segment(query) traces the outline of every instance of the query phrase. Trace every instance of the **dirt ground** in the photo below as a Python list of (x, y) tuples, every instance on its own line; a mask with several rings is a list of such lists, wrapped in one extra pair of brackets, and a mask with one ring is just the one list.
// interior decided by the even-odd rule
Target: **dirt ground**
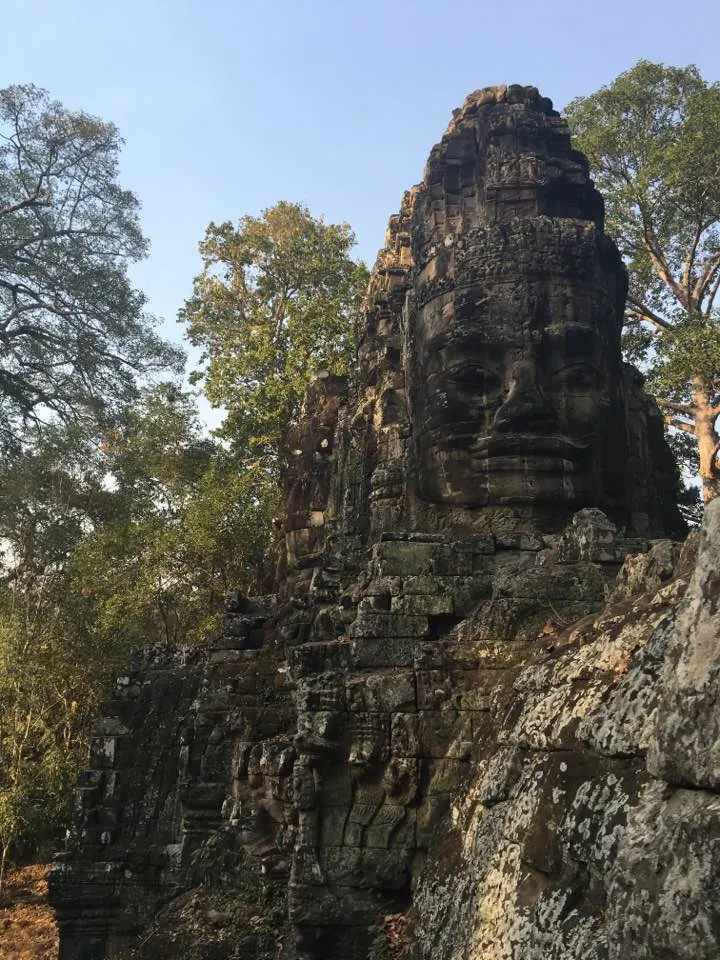
[(58, 938), (53, 916), (47, 901), (47, 876), (49, 867), (45, 865), (36, 865), (12, 872), (7, 879), (5, 888), (0, 896), (0, 960), (56, 960), (58, 949)]

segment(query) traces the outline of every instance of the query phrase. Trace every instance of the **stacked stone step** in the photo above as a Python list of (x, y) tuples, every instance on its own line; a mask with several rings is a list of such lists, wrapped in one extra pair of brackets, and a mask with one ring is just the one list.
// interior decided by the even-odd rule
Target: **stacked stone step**
[[(512, 700), (513, 683), (522, 665), (536, 653), (542, 633), (590, 614), (602, 605), (622, 558), (639, 543), (619, 540), (615, 529), (600, 512), (585, 511), (563, 534), (542, 536), (527, 532), (472, 536), (450, 542), (444, 534), (387, 533), (373, 546), (366, 574), (355, 587), (356, 617), (341, 637), (296, 647), (291, 657), (298, 714), (298, 768), (305, 778), (290, 891), (291, 920), (311, 939), (343, 942), (349, 956), (362, 956), (362, 930), (380, 915), (404, 909), (409, 901), (408, 881), (440, 823), (448, 816), (451, 798), (468, 779), (473, 765), (492, 747), (497, 727)], [(355, 932), (350, 938), (337, 927), (340, 916)]]
[[(291, 651), (298, 709), (298, 773), (312, 783), (303, 790), (290, 895), (291, 919), (311, 937), (341, 937), (348, 957), (362, 949), (360, 932), (381, 913), (395, 912), (407, 905), (409, 869), (433, 826), (416, 804), (423, 786), (432, 780), (446, 802), (451, 780), (435, 776), (437, 762), (453, 765), (453, 783), (457, 782), (456, 757), (449, 742), (454, 736), (457, 718), (454, 712), (443, 728), (437, 724), (438, 711), (427, 717), (419, 707), (431, 703), (424, 686), (419, 687), (415, 661), (425, 645), (432, 646), (491, 592), (490, 563), (494, 550), (493, 538), (481, 537), (450, 544), (440, 536), (410, 534), (385, 537), (374, 546), (367, 576), (362, 582), (355, 620), (340, 639), (307, 644)], [(355, 933), (350, 937), (331, 927), (342, 916)]]
[(186, 754), (185, 788), (183, 795), (183, 863), (189, 864), (199, 846), (228, 824), (236, 828), (242, 819), (241, 782), (247, 784), (264, 742), (285, 735), (295, 727), (295, 713), (282, 661), (281, 648), (270, 641), (276, 609), (275, 596), (247, 598), (235, 594), (230, 598), (221, 635), (208, 652), (208, 661), (197, 700), (193, 706), (193, 717)]
[(197, 691), (204, 660), (202, 653), (176, 648), (148, 648), (137, 655), (128, 674), (118, 679), (115, 693), (93, 728), (88, 768), (79, 776), (74, 821), (65, 851), (57, 857), (50, 879), (53, 901), (59, 917), (64, 955), (72, 958), (82, 945), (82, 957), (104, 957), (107, 941), (125, 942), (145, 923), (159, 901), (179, 888), (178, 866), (180, 817), (179, 778), (181, 729)]

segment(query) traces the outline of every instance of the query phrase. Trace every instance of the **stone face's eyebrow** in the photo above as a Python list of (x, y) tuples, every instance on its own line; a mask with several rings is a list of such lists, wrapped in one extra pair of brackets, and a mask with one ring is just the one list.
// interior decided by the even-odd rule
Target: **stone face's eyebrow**
[(599, 343), (604, 343), (604, 339), (598, 329), (593, 326), (574, 323), (565, 325), (550, 325), (544, 332), (546, 340), (556, 344), (562, 343), (581, 348), (585, 346), (593, 348)]
[(525, 342), (521, 337), (511, 338), (494, 335), (489, 331), (468, 330), (464, 331), (456, 327), (452, 329), (443, 331), (430, 338), (424, 345), (427, 352), (453, 347), (478, 352), (498, 353), (510, 348), (523, 346)]

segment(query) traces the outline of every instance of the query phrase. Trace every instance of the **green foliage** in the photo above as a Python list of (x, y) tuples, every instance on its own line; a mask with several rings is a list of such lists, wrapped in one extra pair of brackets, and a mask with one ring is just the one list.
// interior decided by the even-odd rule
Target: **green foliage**
[(699, 259), (717, 252), (720, 211), (720, 85), (706, 85), (695, 67), (674, 68), (643, 61), (618, 77), (611, 85), (590, 96), (574, 100), (565, 108), (577, 145), (586, 153), (597, 186), (606, 200), (607, 228), (628, 260), (634, 296), (641, 300), (655, 300), (662, 307), (669, 292), (665, 281), (657, 275), (655, 260), (660, 258), (679, 274), (687, 252), (699, 232), (696, 271), (700, 266)]
[(145, 255), (146, 245), (138, 224), (138, 201), (116, 182), (121, 141), (113, 125), (67, 110), (33, 86), (14, 86), (0, 92), (0, 506), (0, 876), (11, 858), (30, 858), (53, 847), (68, 816), (71, 791), (89, 722), (111, 679), (128, 656), (131, 631), (107, 629), (103, 597), (95, 590), (95, 569), (81, 583), (76, 575), (83, 545), (118, 520), (120, 497), (108, 482), (109, 460), (98, 439), (139, 395), (139, 378), (181, 365), (181, 353), (159, 340), (153, 331), (154, 321), (144, 311), (145, 297), (128, 284), (127, 265)]
[(348, 256), (355, 240), (348, 225), (333, 225), (312, 217), (303, 205), (281, 202), (258, 217), (243, 216), (237, 228), (227, 222), (218, 226), (211, 224), (200, 248), (204, 263), (203, 273), (196, 279), (193, 295), (181, 313), (191, 341), (203, 349), (203, 368), (194, 378), (203, 381), (205, 393), (213, 404), (227, 406), (228, 416), (222, 433), (236, 444), (266, 458), (268, 467), (283, 459), (282, 446), (288, 425), (297, 418), (308, 382), (321, 369), (337, 374), (346, 372), (352, 355), (354, 322), (367, 281), (367, 270)]
[(82, 441), (74, 429), (64, 434), (59, 428), (48, 428), (24, 453), (4, 460), (0, 469), (0, 540), (4, 547), (0, 575), (0, 817), (0, 845), (4, 862), (11, 856), (31, 857), (56, 840), (61, 825), (67, 818), (70, 790), (85, 730), (109, 677), (117, 668), (121, 652), (114, 639), (99, 632), (93, 624), (85, 597), (73, 590), (66, 566), (77, 544), (95, 524), (102, 522), (110, 507), (90, 445)]
[(696, 437), (706, 499), (720, 492), (717, 417), (720, 412), (720, 314), (716, 303), (720, 282), (720, 83), (706, 83), (695, 66), (678, 68), (642, 61), (591, 96), (573, 100), (565, 109), (577, 146), (587, 154), (594, 180), (606, 200), (607, 230), (615, 238), (629, 268), (630, 286), (626, 316), (625, 347), (628, 358), (643, 367), (649, 385), (666, 411), (668, 425)]
[(70, 575), (78, 590), (90, 582), (103, 629), (131, 634), (136, 645), (148, 642), (186, 643), (200, 641), (216, 630), (228, 590), (259, 587), (272, 562), (272, 512), (275, 508), (274, 487), (265, 472), (237, 459), (219, 442), (204, 435), (192, 397), (170, 385), (162, 385), (146, 395), (142, 404), (128, 415), (122, 427), (114, 431), (106, 446), (106, 468), (114, 479), (114, 517), (83, 540), (72, 560)]
[(720, 391), (720, 325), (717, 317), (690, 317), (681, 318), (666, 332), (657, 345), (658, 361), (649, 373), (653, 387), (661, 395), (683, 397), (688, 395), (688, 385), (693, 377), (699, 377), (710, 386), (712, 398)]
[(128, 284), (127, 265), (145, 256), (147, 246), (138, 224), (138, 200), (117, 183), (118, 155), (122, 142), (115, 127), (83, 113), (72, 113), (34, 86), (12, 86), (0, 91), (0, 449), (18, 445), (27, 426), (59, 418), (67, 422), (107, 420), (135, 396), (137, 376), (181, 365), (181, 355), (154, 335), (152, 318), (144, 312), (145, 297)]
[(98, 659), (91, 659), (92, 652), (74, 636), (70, 639), (63, 633), (68, 624), (50, 599), (38, 603), (37, 590), (28, 598), (3, 592), (0, 614), (0, 700), (2, 707), (0, 718), (0, 847), (4, 863), (11, 856), (30, 857), (50, 850), (68, 814), (71, 784), (75, 777), (77, 764), (78, 730), (82, 729), (96, 703)]
[(156, 338), (143, 295), (129, 287), (127, 265), (145, 254), (136, 199), (117, 184), (118, 133), (113, 126), (63, 107), (32, 86), (0, 90), (0, 779), (0, 882), (9, 859), (29, 858), (57, 842), (93, 714), (134, 647), (147, 644), (199, 642), (217, 630), (229, 589), (264, 591), (275, 561), (273, 517), (278, 509), (282, 438), (299, 409), (309, 378), (316, 370), (344, 371), (351, 354), (354, 316), (364, 286), (365, 270), (348, 257), (354, 239), (348, 227), (323, 224), (300, 206), (281, 203), (258, 219), (243, 217), (238, 228), (211, 226), (203, 248), (205, 270), (186, 309), (192, 339), (204, 347), (208, 364), (201, 375), (210, 400), (230, 407), (223, 440), (208, 436), (200, 421), (194, 396), (170, 383), (147, 386), (147, 375), (178, 366), (180, 354)]
[(229, 588), (252, 588), (272, 563), (271, 516), (273, 487), (265, 471), (242, 470), (222, 444), (204, 435), (192, 397), (167, 384), (150, 390), (102, 444), (83, 436), (79, 428), (44, 427), (24, 452), (1, 462), (0, 471), (0, 703), (0, 847), (6, 858), (32, 856), (46, 843), (57, 842), (60, 825), (67, 820), (71, 786), (93, 713), (135, 646), (166, 642), (182, 644), (200, 641), (216, 631)]

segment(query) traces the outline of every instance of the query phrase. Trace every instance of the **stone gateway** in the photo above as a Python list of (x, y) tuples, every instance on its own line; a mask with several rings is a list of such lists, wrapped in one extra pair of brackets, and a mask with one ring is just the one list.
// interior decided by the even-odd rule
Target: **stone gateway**
[[(562, 118), (532, 86), (486, 88), (470, 95), (430, 154), (423, 181), (406, 194), (373, 269), (358, 335), (357, 364), (349, 381), (323, 376), (312, 384), (292, 442), (298, 464), (289, 479), (276, 595), (230, 599), (222, 635), (204, 650), (145, 650), (102, 713), (88, 769), (79, 782), (77, 820), (52, 875), (52, 895), (61, 932), (61, 960), (232, 960), (401, 960), (710, 960), (720, 955), (720, 777), (717, 722), (720, 693), (720, 503), (708, 505), (703, 530), (687, 539), (675, 503), (677, 476), (657, 408), (619, 352), (627, 279), (619, 254), (603, 227), (603, 204)], [(179, 909), (239, 872), (282, 894), (282, 908), (270, 917), (266, 899), (238, 932), (218, 911), (209, 941), (172, 940)], [(198, 877), (198, 864), (219, 846), (224, 869)]]

